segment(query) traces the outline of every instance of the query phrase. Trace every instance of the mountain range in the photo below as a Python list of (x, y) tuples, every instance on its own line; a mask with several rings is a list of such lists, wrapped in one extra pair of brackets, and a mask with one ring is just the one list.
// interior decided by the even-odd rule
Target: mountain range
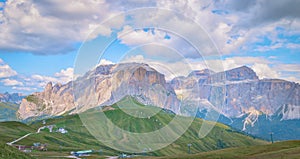
[(0, 122), (5, 121), (14, 121), (18, 120), (16, 116), (16, 113), (19, 108), (19, 106), (21, 102), (22, 98), (23, 98), (26, 96), (20, 93), (13, 93), (11, 94), (7, 92), (6, 93), (0, 94)]
[(22, 102), (20, 101), (26, 96), (20, 93), (13, 93), (11, 94), (7, 92), (4, 93), (2, 93), (4, 94), (0, 93), (0, 102), (4, 102), (17, 103), (17, 104)]
[[(259, 79), (255, 72), (251, 68), (244, 66), (221, 72), (216, 73), (208, 69), (192, 71), (187, 77), (177, 77), (167, 83), (165, 76), (146, 64), (134, 63), (125, 63), (116, 65), (101, 65), (93, 69), (77, 79), (66, 84), (56, 84), (48, 83), (43, 92), (38, 92), (28, 96), (22, 100), (20, 107), (17, 114), (20, 119), (24, 119), (42, 116), (47, 117), (58, 116), (66, 113), (71, 114), (82, 112), (95, 107), (114, 104), (126, 96), (132, 96), (141, 103), (148, 105), (152, 105), (171, 110), (177, 114), (192, 115), (188, 110), (183, 110), (181, 103), (182, 99), (187, 99), (199, 102), (196, 115), (202, 118), (206, 118), (207, 112), (212, 112), (220, 114), (218, 121), (232, 126), (235, 128), (257, 136), (267, 138), (259, 132), (252, 130), (259, 125), (265, 125), (260, 122), (268, 123), (272, 123), (276, 116), (277, 125), (286, 121), (293, 121), (298, 123), (300, 118), (300, 84), (278, 79)], [(272, 132), (276, 133), (277, 130), (269, 129), (267, 133)], [(287, 134), (283, 139), (291, 139)], [(265, 120), (260, 119), (265, 116)]]

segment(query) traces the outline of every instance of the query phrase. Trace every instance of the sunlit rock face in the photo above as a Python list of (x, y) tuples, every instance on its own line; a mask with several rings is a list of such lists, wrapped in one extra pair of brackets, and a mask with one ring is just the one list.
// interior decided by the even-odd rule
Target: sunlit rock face
[[(78, 105), (85, 105), (79, 108), (80, 111), (85, 110), (89, 108), (101, 105), (107, 105), (112, 104), (120, 100), (126, 96), (132, 96), (136, 98), (140, 102), (147, 105), (152, 105), (170, 109), (176, 112), (179, 108), (179, 103), (173, 88), (169, 86), (166, 82), (164, 75), (158, 72), (146, 64), (130, 63), (114, 65), (105, 65), (97, 67), (96, 69), (89, 72), (82, 78), (77, 80), (74, 85), (75, 91), (75, 98)], [(86, 91), (81, 91), (80, 87), (81, 88)]]
[[(300, 85), (297, 83), (276, 79), (259, 79), (253, 70), (245, 66), (222, 72), (216, 73), (206, 70), (195, 71), (187, 77), (179, 77), (174, 79), (170, 82), (175, 91), (185, 89), (192, 89), (195, 91), (190, 91), (193, 98), (206, 99), (219, 109), (220, 112), (230, 117), (235, 117), (253, 112), (252, 110), (256, 110), (268, 115), (274, 115), (283, 105), (291, 105), (289, 108), (293, 107), (293, 111), (289, 109), (288, 113), (284, 113), (283, 119), (288, 119), (292, 118), (295, 119), (295, 113), (300, 113), (297, 111), (300, 104)], [(192, 92), (200, 92), (197, 94)]]
[(70, 110), (74, 108), (73, 96), (71, 90), (72, 90), (71, 85), (72, 87), (71, 83), (70, 83), (63, 85), (58, 83), (53, 86), (51, 82), (49, 82), (46, 86), (43, 92), (38, 92), (28, 96), (23, 99), (20, 105), (20, 107), (18, 111), (18, 117), (21, 119), (25, 119), (29, 117), (33, 117), (47, 115), (52, 116), (57, 115), (61, 115)]
[(173, 89), (166, 81), (164, 75), (158, 72), (146, 64), (130, 63), (114, 65), (101, 65), (88, 72), (83, 76), (78, 78), (74, 81), (63, 85), (59, 84), (52, 86), (52, 83), (48, 83), (43, 92), (35, 93), (25, 98), (22, 102), (19, 111), (18, 109), (19, 118), (24, 119), (35, 116), (47, 115), (54, 116), (63, 114), (67, 112), (71, 113), (82, 112), (90, 108), (99, 106), (112, 104), (129, 95), (135, 97), (140, 102), (147, 105), (151, 105), (169, 109), (177, 113), (179, 109), (179, 102)]

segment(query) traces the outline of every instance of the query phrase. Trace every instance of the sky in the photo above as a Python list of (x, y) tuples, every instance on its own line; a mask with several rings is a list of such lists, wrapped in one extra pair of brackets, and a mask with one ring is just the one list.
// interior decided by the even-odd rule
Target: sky
[(0, 0), (0, 93), (9, 92), (17, 92), (28, 94), (42, 90), (47, 82), (60, 83), (66, 83), (100, 64), (110, 64), (124, 62), (140, 62), (147, 63), (166, 75), (167, 81), (177, 76), (185, 76), (192, 70), (208, 68), (217, 72), (245, 65), (253, 69), (261, 79), (266, 78), (277, 78), (300, 83), (300, 9), (300, 1), (294, 0), (241, 0), (237, 1), (223, 0), (200, 1), (196, 0), (155, 0), (137, 0), (111, 1), (99, 0), (42, 0)]

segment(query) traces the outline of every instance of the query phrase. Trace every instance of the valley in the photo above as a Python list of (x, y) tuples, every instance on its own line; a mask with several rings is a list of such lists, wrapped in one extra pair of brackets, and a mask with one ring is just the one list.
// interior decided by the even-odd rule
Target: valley
[[(32, 146), (35, 143), (40, 143), (47, 144), (47, 151), (43, 152), (37, 150), (33, 150), (27, 154), (37, 158), (42, 158), (46, 156), (53, 156), (57, 155), (66, 156), (70, 155), (70, 151), (93, 150), (93, 156), (117, 156), (125, 152), (119, 152), (108, 147), (95, 139), (84, 126), (81, 121), (79, 115), (68, 115), (50, 119), (46, 119), (43, 125), (43, 121), (35, 121), (28, 125), (17, 122), (4, 122), (0, 124), (1, 136), (4, 142), (10, 142), (20, 137), (29, 133), (33, 133), (32, 134), (13, 144)], [(188, 130), (178, 139), (173, 143), (166, 147), (160, 150), (146, 153), (147, 156), (164, 156), (188, 154), (186, 144), (192, 144), (191, 148), (191, 152), (195, 153), (200, 152), (204, 152), (232, 147), (268, 144), (267, 142), (252, 137), (233, 130), (229, 127), (219, 123), (212, 130), (205, 138), (199, 138), (198, 135), (199, 128), (201, 127), (202, 120), (196, 118)], [(125, 113), (116, 105), (108, 106), (104, 110), (105, 114), (115, 123), (119, 126), (132, 132), (142, 132), (153, 131), (153, 129), (158, 129), (165, 124), (166, 124), (174, 117), (173, 113), (163, 110), (154, 116), (152, 120), (145, 119), (137, 120)], [(40, 130), (40, 133), (36, 133), (39, 128), (44, 125), (55, 125), (52, 132), (47, 129)], [(96, 109), (92, 109), (86, 112), (91, 118), (98, 113)], [(68, 131), (64, 134), (55, 131), (59, 128), (63, 128)], [(128, 102), (128, 97), (123, 99), (120, 103)], [(156, 109), (155, 107), (148, 106), (147, 110)], [(146, 155), (144, 154), (136, 154), (139, 155)]]

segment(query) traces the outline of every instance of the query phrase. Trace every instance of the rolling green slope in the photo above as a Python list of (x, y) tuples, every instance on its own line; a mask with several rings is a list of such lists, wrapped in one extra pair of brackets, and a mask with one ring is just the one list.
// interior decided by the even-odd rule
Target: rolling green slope
[(35, 132), (35, 130), (29, 126), (25, 124), (19, 122), (13, 121), (8, 121), (6, 122), (0, 122), (0, 142), (1, 142), (5, 143), (10, 142), (16, 139), (29, 133), (31, 133)]
[(29, 159), (34, 158), (29, 155), (19, 151), (19, 150), (11, 146), (8, 146), (6, 143), (18, 138), (29, 133), (33, 132), (34, 130), (28, 126), (22, 123), (12, 121), (10, 122), (0, 122), (0, 159)]
[(18, 111), (19, 106), (18, 104), (6, 102), (0, 102), (0, 122), (5, 121), (16, 121), (17, 119), (16, 114), (17, 109)]
[[(62, 117), (47, 119), (45, 125), (56, 125), (53, 129), (54, 131), (60, 128), (64, 128), (69, 132), (65, 134), (54, 132), (50, 133), (48, 129), (41, 130), (41, 133), (35, 133), (39, 127), (44, 126), (42, 121), (37, 121), (29, 125), (30, 127), (23, 124), (22, 129), (18, 129), (14, 130), (15, 125), (22, 124), (17, 122), (9, 123), (0, 123), (1, 139), (8, 137), (5, 142), (11, 141), (19, 136), (20, 137), (27, 133), (32, 132), (32, 134), (17, 143), (18, 144), (27, 145), (31, 145), (36, 142), (45, 143), (48, 145), (48, 152), (32, 152), (31, 154), (38, 158), (42, 158), (42, 156), (61, 156), (69, 155), (70, 151), (84, 150), (89, 149), (95, 150), (96, 154), (94, 155), (118, 155), (121, 153), (108, 147), (97, 140), (91, 135), (81, 121), (79, 115), (69, 115)], [(203, 152), (220, 149), (231, 147), (258, 145), (266, 144), (267, 142), (248, 136), (242, 134), (234, 131), (230, 128), (222, 124), (217, 124), (205, 138), (199, 138), (198, 135), (199, 130), (203, 121), (197, 118), (193, 122), (188, 130), (178, 139), (173, 143), (163, 149), (146, 154), (153, 156), (163, 156), (187, 154), (187, 144), (192, 144), (191, 151), (193, 153)], [(129, 96), (117, 103), (111, 106), (104, 107), (103, 111), (110, 120), (121, 128), (133, 132), (150, 132), (159, 129), (169, 123), (174, 117), (174, 113), (166, 110), (155, 107), (142, 105)], [(136, 118), (125, 113), (119, 106), (131, 106), (127, 104), (132, 104), (133, 100), (135, 103), (132, 109), (136, 109), (136, 106), (145, 113), (150, 112), (159, 112), (150, 118)], [(96, 108), (85, 112), (85, 115), (90, 117), (97, 116), (100, 110)], [(106, 128), (104, 124), (102, 128)], [(8, 132), (12, 134), (15, 135), (9, 135)], [(188, 117), (182, 117), (183, 119)]]
[(32, 157), (28, 154), (21, 152), (17, 149), (13, 147), (9, 146), (4, 143), (1, 143), (0, 141), (0, 159), (30, 159), (34, 158)]
[(190, 159), (194, 159), (198, 158), (205, 159), (233, 159), (231, 158), (240, 159), (271, 159), (269, 158), (276, 159), (299, 159), (300, 157), (300, 141), (285, 141), (283, 142), (279, 142), (272, 144), (255, 146), (251, 146), (235, 148), (230, 148), (226, 149), (207, 152), (189, 155), (178, 156), (170, 157), (160, 157), (158, 158), (173, 159), (179, 158)]

